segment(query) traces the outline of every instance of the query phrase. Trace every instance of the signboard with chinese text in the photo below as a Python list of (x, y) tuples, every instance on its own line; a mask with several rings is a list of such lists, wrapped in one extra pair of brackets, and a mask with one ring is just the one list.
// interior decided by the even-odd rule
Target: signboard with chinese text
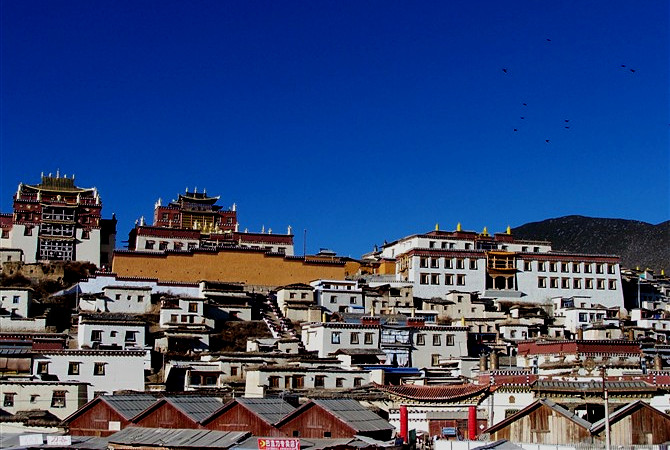
[(300, 439), (292, 438), (258, 438), (258, 450), (300, 450)]

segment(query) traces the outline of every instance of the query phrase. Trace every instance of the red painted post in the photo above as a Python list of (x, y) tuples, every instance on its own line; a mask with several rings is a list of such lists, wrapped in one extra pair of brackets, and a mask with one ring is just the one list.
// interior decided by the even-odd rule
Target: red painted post
[(477, 417), (476, 406), (469, 406), (468, 415), (468, 440), (475, 440), (476, 436), (477, 428)]
[(403, 440), (404, 444), (408, 442), (408, 411), (406, 405), (400, 405), (400, 436)]

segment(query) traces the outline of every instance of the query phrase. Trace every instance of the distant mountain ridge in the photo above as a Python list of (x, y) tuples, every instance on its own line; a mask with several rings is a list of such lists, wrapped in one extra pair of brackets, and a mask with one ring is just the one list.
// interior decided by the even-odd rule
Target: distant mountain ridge
[(572, 215), (536, 222), (528, 223), (512, 229), (512, 234), (516, 237), (522, 239), (550, 241), (554, 250), (584, 253), (610, 254), (620, 256), (622, 266), (630, 268), (650, 268), (658, 274), (663, 268), (668, 275), (670, 268), (670, 220), (656, 225), (634, 220), (599, 218)]

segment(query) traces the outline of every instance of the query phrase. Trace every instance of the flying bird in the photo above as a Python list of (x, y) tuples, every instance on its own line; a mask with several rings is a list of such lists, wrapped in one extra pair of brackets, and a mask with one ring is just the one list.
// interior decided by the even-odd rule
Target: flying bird
[(508, 69), (506, 68), (502, 68), (502, 70), (504, 73), (508, 73)]
[(567, 123), (569, 122), (569, 119), (565, 119), (564, 122)]
[(522, 106), (527, 106), (527, 103), (522, 103)]
[(623, 64), (619, 67), (625, 68), (626, 66), (627, 65)]
[(551, 42), (551, 39), (547, 38), (546, 40), (547, 42)]
[(550, 140), (549, 139), (545, 139), (545, 143), (550, 143)]
[(521, 116), (520, 119), (525, 119), (525, 117), (523, 116)]
[(514, 127), (513, 131), (516, 132), (519, 130), (515, 128)]
[(568, 126), (563, 127), (566, 129), (567, 129), (571, 128)]
[(630, 72), (634, 73), (635, 71), (636, 73), (636, 69), (630, 69)]

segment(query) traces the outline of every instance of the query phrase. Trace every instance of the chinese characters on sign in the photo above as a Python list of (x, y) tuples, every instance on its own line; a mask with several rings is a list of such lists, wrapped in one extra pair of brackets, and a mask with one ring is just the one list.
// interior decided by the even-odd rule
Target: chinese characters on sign
[(258, 450), (300, 450), (300, 439), (280, 439), (262, 438), (258, 438)]

